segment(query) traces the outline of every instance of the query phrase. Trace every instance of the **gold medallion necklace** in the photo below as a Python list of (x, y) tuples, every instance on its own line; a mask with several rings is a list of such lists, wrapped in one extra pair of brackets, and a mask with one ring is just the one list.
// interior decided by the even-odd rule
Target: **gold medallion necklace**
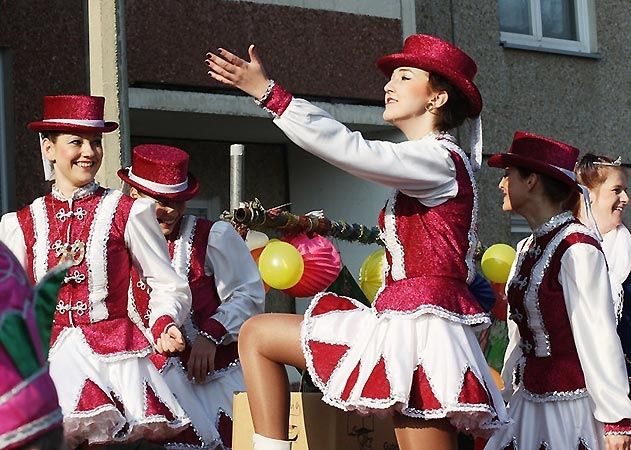
[[(59, 259), (58, 264), (68, 263), (74, 266), (80, 265), (84, 261), (86, 250), (86, 244), (78, 238), (71, 244), (71, 227), (74, 216), (83, 223), (82, 224), (77, 236), (81, 236), (88, 220), (84, 220), (89, 213), (80, 206), (77, 210), (73, 210), (73, 203), (75, 199), (74, 196), (66, 200), (70, 209), (66, 212), (64, 207), (60, 208), (55, 215), (56, 220), (55, 226), (58, 237), (62, 236), (62, 230), (57, 222), (64, 222), (68, 220), (68, 226), (66, 232), (66, 238), (64, 243), (59, 237), (51, 247), (55, 254)], [(77, 196), (79, 200), (84, 197), (93, 190), (93, 187), (99, 188), (94, 182), (83, 188), (83, 193)], [(62, 196), (53, 194), (53, 198)], [(60, 197), (56, 199), (62, 200)]]

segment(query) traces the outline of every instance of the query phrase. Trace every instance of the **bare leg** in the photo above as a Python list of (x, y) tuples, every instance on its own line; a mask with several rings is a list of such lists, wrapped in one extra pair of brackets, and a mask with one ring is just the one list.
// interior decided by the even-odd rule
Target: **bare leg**
[(239, 353), (247, 389), (250, 408), (256, 433), (272, 439), (288, 440), (289, 395), (288, 382), (284, 364), (291, 365), (303, 370), (306, 365), (300, 342), (300, 327), (302, 316), (290, 314), (263, 314), (251, 318), (242, 326), (239, 336)]
[(394, 420), (395, 432), (399, 449), (404, 450), (457, 450), (457, 435), (456, 431), (451, 425), (447, 419), (425, 420), (412, 418), (401, 415), (395, 415)]

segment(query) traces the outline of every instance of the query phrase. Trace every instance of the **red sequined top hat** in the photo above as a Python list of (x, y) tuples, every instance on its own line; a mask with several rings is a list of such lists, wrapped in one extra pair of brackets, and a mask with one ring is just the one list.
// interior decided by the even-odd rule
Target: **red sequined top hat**
[(188, 170), (189, 158), (188, 154), (179, 148), (156, 144), (143, 144), (135, 147), (132, 152), (132, 167), (118, 170), (118, 176), (126, 183), (155, 198), (179, 202), (191, 199), (199, 192), (199, 182)]
[(511, 146), (507, 153), (493, 154), (488, 161), (488, 166), (499, 168), (513, 166), (530, 168), (535, 172), (545, 174), (578, 189), (575, 173), (573, 172), (579, 153), (578, 149), (562, 142), (532, 133), (521, 131), (516, 131)]
[(43, 120), (29, 123), (27, 127), (31, 130), (40, 132), (45, 131), (74, 132), (84, 132), (88, 133), (103, 132), (111, 132), (118, 128), (118, 123), (104, 120), (104, 109), (105, 97), (78, 95), (62, 95), (60, 96), (44, 96)]
[(436, 37), (422, 34), (416, 34), (408, 37), (405, 41), (402, 53), (398, 53), (384, 56), (377, 61), (379, 68), (389, 77), (396, 68), (403, 67), (412, 67), (417, 68), (440, 75), (446, 79), (465, 96), (469, 104), (468, 118), (478, 117), (482, 108), (482, 99), (479, 91), (473, 82), (477, 69), (475, 62), (464, 52), (452, 44)]

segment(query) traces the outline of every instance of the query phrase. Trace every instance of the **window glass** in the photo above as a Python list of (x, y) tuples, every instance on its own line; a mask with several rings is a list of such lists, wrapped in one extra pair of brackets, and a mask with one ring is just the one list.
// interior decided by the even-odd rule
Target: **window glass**
[(499, 0), (500, 28), (502, 31), (520, 34), (532, 34), (530, 10), (530, 0)]
[(576, 16), (576, 9), (575, 0), (541, 0), (542, 32), (545, 37), (578, 41), (577, 35)]

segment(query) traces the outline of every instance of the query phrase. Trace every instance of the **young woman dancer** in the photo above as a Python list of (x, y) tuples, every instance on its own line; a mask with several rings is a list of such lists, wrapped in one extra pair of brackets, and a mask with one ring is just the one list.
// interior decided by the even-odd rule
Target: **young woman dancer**
[(64, 427), (69, 446), (131, 441), (142, 438), (159, 441), (178, 433), (190, 422), (148, 356), (154, 351), (154, 346), (128, 316), (128, 294), (131, 265), (137, 266), (152, 287), (150, 322), (157, 350), (168, 352), (184, 349), (184, 340), (176, 324), (181, 324), (190, 309), (190, 291), (187, 283), (178, 276), (171, 266), (166, 243), (155, 219), (155, 212), (150, 201), (132, 199), (118, 191), (102, 188), (94, 180), (103, 156), (101, 134), (115, 130), (118, 124), (103, 121), (104, 98), (78, 95), (44, 97), (44, 120), (29, 123), (29, 129), (40, 132), (42, 157), (47, 180), (55, 179), (51, 193), (38, 199), (18, 212), (4, 215), (0, 224), (0, 238), (16, 255), (33, 282), (40, 280), (48, 269), (63, 261), (73, 263), (59, 294), (50, 343), (50, 374), (56, 386), (64, 418)]
[[(617, 329), (625, 356), (627, 372), (631, 374), (631, 234), (627, 228), (622, 222), (623, 213), (629, 201), (627, 193), (627, 174), (621, 164), (620, 158), (614, 160), (604, 156), (600, 156), (588, 153), (581, 160), (576, 167), (577, 181), (588, 189), (590, 197), (592, 214), (603, 239), (601, 244), (607, 260), (612, 288), (612, 293), (617, 321)], [(579, 201), (578, 216), (581, 221), (589, 227), (592, 223), (586, 212), (583, 204)]]
[(577, 149), (561, 142), (526, 132), (516, 132), (509, 152), (492, 156), (488, 162), (490, 166), (506, 169), (499, 186), (503, 196), (503, 209), (524, 216), (534, 233), (518, 244), (518, 255), (507, 286), (507, 296), (510, 307), (509, 340), (503, 372), (510, 415), (514, 423), (492, 437), (486, 446), (486, 450), (534, 450), (547, 449), (584, 450), (615, 450), (631, 448), (631, 408), (623, 356), (615, 328), (615, 319), (606, 262), (597, 237), (566, 208), (578, 197), (578, 187), (573, 170), (579, 153)]
[(212, 78), (245, 91), (274, 116), (276, 125), (297, 145), (351, 174), (394, 188), (379, 218), (387, 259), (386, 283), (370, 309), (351, 299), (324, 292), (315, 297), (304, 317), (278, 314), (257, 316), (244, 324), (238, 344), (255, 428), (254, 449), (289, 449), (287, 422), (289, 401), (283, 363), (307, 369), (329, 405), (364, 413), (393, 412), (398, 444), (401, 449), (456, 449), (456, 432), (488, 433), (508, 419), (471, 326), (488, 324), (489, 319), (467, 288), (475, 275), (473, 256), (476, 245), (477, 195), (471, 164), (448, 130), (481, 113), (482, 100), (473, 80), (476, 70), (475, 62), (454, 45), (432, 36), (415, 35), (408, 38), (401, 53), (385, 56), (378, 61), (379, 68), (391, 79), (386, 83), (384, 119), (400, 129), (409, 140), (399, 144), (364, 139), (307, 101), (295, 97), (267, 77), (253, 46), (249, 47), (249, 63), (222, 48), (207, 58)]

